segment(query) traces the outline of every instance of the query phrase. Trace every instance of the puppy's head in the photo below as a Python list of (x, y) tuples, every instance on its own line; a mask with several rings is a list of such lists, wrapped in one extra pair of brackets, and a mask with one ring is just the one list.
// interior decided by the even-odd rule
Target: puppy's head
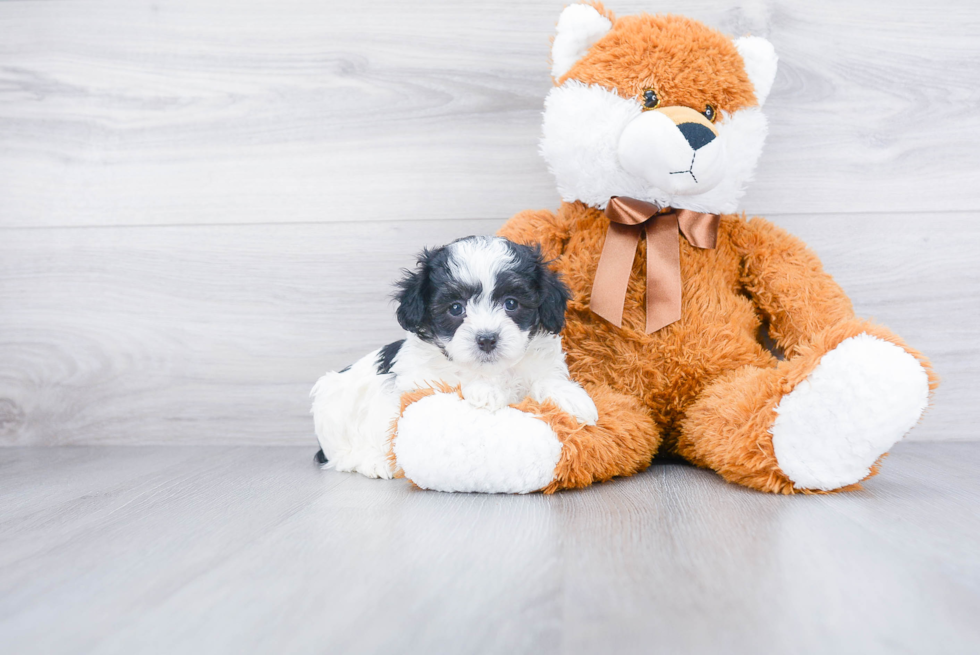
[(397, 317), (400, 325), (423, 340), (439, 347), (448, 358), (462, 365), (507, 367), (517, 362), (524, 354), (532, 337), (543, 332), (558, 334), (564, 326), (564, 316), (569, 292), (558, 276), (547, 267), (538, 248), (520, 245), (498, 237), (466, 237), (441, 248), (423, 250), (414, 271), (405, 271), (395, 296), (398, 303)]

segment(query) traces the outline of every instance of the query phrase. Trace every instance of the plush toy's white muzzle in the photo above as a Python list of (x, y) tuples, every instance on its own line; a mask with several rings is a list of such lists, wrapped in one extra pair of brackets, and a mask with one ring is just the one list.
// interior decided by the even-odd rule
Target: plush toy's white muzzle
[[(620, 163), (625, 170), (672, 195), (690, 195), (703, 193), (715, 187), (723, 178), (725, 167), (725, 152), (724, 141), (718, 138), (716, 131), (701, 121), (681, 115), (672, 117), (664, 112), (655, 110), (642, 113), (627, 124), (620, 137), (617, 150)], [(695, 116), (700, 116), (695, 112), (686, 108), (671, 107), (672, 110), (685, 110)]]
[(646, 111), (636, 99), (620, 97), (615, 91), (569, 79), (551, 91), (546, 99), (541, 144), (541, 152), (556, 180), (562, 199), (568, 202), (579, 201), (602, 210), (611, 196), (627, 196), (666, 207), (684, 208), (699, 212), (722, 213), (734, 211), (761, 152), (766, 132), (765, 116), (758, 107), (748, 107), (732, 113), (719, 112), (717, 122), (711, 123), (693, 108), (672, 106)]

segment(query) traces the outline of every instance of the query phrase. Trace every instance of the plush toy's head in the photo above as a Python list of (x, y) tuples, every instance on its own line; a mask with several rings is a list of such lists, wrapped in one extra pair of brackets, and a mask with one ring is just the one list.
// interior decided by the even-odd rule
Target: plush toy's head
[(761, 152), (768, 125), (760, 109), (774, 81), (777, 59), (771, 44), (763, 38), (747, 37), (734, 40), (694, 20), (672, 15), (615, 17), (598, 3), (570, 5), (560, 15), (552, 48), (554, 88), (546, 99), (541, 151), (557, 181), (562, 198), (603, 209), (611, 196), (628, 196), (660, 205), (713, 213), (733, 212)]

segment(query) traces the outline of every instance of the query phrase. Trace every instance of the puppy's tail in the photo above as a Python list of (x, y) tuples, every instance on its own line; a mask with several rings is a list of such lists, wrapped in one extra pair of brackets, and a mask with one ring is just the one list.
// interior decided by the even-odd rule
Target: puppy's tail
[(329, 462), (322, 449), (322, 448), (314, 455), (314, 462), (322, 469), (328, 469), (333, 467), (333, 464)]

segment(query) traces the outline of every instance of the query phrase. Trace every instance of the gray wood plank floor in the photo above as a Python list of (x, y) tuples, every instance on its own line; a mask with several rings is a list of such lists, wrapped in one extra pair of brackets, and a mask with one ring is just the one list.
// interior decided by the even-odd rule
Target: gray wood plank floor
[(976, 653), (980, 648), (980, 443), (904, 443), (887, 459), (883, 474), (859, 492), (832, 496), (774, 497), (727, 485), (711, 473), (674, 463), (659, 463), (638, 476), (556, 496), (453, 495), (419, 491), (403, 481), (382, 482), (314, 468), (309, 447), (84, 447), (0, 449), (0, 639), (4, 653), (509, 653), (926, 653)]

